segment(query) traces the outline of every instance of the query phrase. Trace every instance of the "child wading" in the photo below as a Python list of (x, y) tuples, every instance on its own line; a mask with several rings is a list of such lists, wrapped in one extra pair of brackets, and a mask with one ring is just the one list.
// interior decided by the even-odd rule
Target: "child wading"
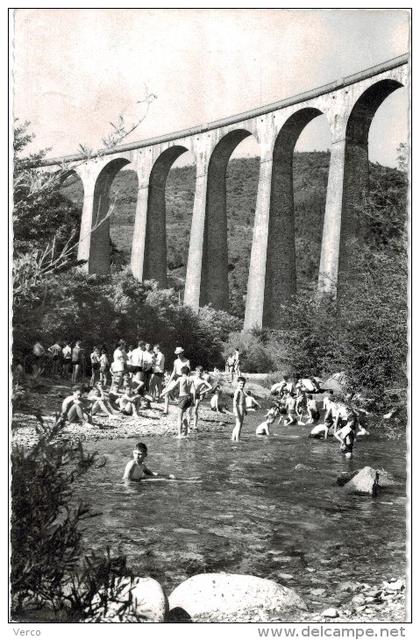
[(195, 390), (195, 401), (192, 410), (192, 424), (191, 428), (196, 431), (198, 427), (198, 410), (201, 402), (205, 396), (212, 388), (211, 384), (203, 378), (204, 371), (202, 366), (197, 366), (196, 369), (195, 375), (193, 378), (193, 382)]
[(190, 370), (188, 366), (183, 366), (180, 371), (181, 375), (176, 381), (175, 385), (167, 387), (162, 393), (162, 396), (166, 396), (170, 393), (178, 388), (179, 389), (178, 408), (179, 412), (178, 417), (178, 437), (180, 438), (188, 435), (189, 431), (190, 415), (190, 411), (195, 403), (195, 392), (194, 379), (189, 376)]
[(246, 398), (244, 390), (245, 385), (246, 381), (244, 377), (240, 376), (238, 378), (238, 385), (235, 391), (233, 401), (233, 412), (235, 416), (235, 425), (233, 430), (231, 439), (235, 442), (239, 441), (244, 419), (246, 412)]

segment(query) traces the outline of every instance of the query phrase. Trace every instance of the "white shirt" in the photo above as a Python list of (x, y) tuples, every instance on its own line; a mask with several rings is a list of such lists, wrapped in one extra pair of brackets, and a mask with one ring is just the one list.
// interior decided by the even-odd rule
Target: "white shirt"
[(71, 358), (72, 350), (70, 346), (65, 346), (64, 348), (63, 346), (62, 353), (64, 358), (67, 359)]
[(155, 359), (154, 372), (159, 373), (163, 373), (164, 371), (165, 361), (165, 357), (163, 353), (161, 352), (157, 352), (159, 353), (155, 353)]
[(113, 361), (112, 372), (119, 372), (124, 371), (126, 358), (126, 352), (118, 348), (114, 351), (113, 356)]
[(131, 362), (133, 366), (143, 367), (143, 363), (144, 361), (143, 356), (144, 352), (143, 351), (139, 346), (132, 351), (131, 358)]

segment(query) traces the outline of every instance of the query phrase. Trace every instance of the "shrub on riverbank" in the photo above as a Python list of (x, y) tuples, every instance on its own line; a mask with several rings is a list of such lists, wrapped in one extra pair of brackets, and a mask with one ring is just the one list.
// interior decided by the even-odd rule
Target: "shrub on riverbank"
[(175, 290), (159, 290), (154, 282), (139, 283), (128, 270), (102, 276), (88, 274), (76, 267), (61, 273), (52, 274), (37, 282), (30, 288), (30, 294), (15, 299), (13, 323), (14, 333), (13, 351), (16, 358), (22, 360), (26, 354), (31, 354), (34, 343), (39, 336), (46, 347), (56, 340), (82, 340), (85, 348), (105, 344), (112, 351), (120, 337), (135, 345), (138, 338), (160, 344), (162, 350), (167, 356), (167, 366), (170, 367), (176, 345), (183, 346), (193, 365), (201, 364), (205, 367), (223, 366), (222, 352), (223, 342), (230, 330), (239, 328), (241, 321), (228, 314), (206, 306), (197, 314), (188, 307), (182, 305)]
[[(95, 515), (87, 504), (74, 502), (73, 489), (76, 482), (98, 463), (97, 456), (85, 452), (81, 444), (68, 441), (60, 436), (58, 427), (44, 427), (40, 421), (38, 442), (28, 450), (18, 446), (13, 448), (11, 457), (12, 471), (11, 498), (11, 616), (15, 620), (67, 621), (88, 619), (100, 621), (105, 615), (111, 602), (119, 601), (119, 593), (126, 588), (127, 578), (132, 575), (123, 556), (113, 556), (108, 548), (102, 556), (91, 552), (83, 552), (81, 527), (85, 521)], [(120, 606), (122, 615), (139, 620), (129, 596)]]

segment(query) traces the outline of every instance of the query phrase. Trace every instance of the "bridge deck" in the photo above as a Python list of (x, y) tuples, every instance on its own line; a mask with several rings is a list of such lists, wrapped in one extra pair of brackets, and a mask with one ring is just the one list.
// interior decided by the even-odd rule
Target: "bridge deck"
[[(178, 131), (147, 139), (117, 146), (110, 149), (101, 149), (97, 154), (104, 155), (111, 155), (121, 152), (125, 152), (191, 136), (240, 122), (315, 98), (328, 93), (406, 64), (409, 62), (409, 54), (407, 53), (369, 68), (327, 84), (282, 100), (231, 116)], [(46, 159), (41, 163), (44, 167), (67, 162), (81, 161), (85, 158), (82, 154), (75, 154), (61, 157)]]

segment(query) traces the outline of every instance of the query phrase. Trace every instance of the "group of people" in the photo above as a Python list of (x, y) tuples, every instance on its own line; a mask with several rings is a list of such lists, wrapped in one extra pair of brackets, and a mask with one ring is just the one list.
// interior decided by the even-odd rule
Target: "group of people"
[[(192, 373), (189, 359), (185, 356), (183, 348), (179, 346), (174, 350), (175, 357), (171, 373), (165, 372), (165, 357), (158, 345), (152, 346), (140, 340), (136, 348), (126, 348), (125, 340), (120, 340), (113, 352), (111, 363), (104, 349), (94, 347), (90, 355), (92, 371), (89, 390), (78, 384), (73, 387), (72, 394), (67, 397), (62, 404), (60, 418), (62, 422), (93, 424), (93, 417), (98, 411), (109, 416), (121, 414), (135, 417), (139, 417), (139, 409), (150, 408), (151, 401), (164, 402), (163, 415), (168, 415), (170, 399), (176, 403), (178, 411), (177, 429), (179, 438), (187, 436), (190, 430), (198, 430), (199, 407), (205, 396), (211, 392), (217, 398), (219, 391), (219, 384), (210, 384), (210, 375), (199, 364)], [(81, 365), (81, 358), (77, 354), (77, 360), (73, 364), (72, 381), (77, 383), (78, 371), (76, 367)], [(81, 345), (77, 342), (71, 353)], [(108, 376), (111, 376), (108, 390)]]
[(165, 367), (165, 357), (158, 344), (153, 346), (145, 341), (139, 341), (136, 347), (128, 346), (124, 340), (120, 340), (111, 356), (106, 346), (95, 345), (87, 354), (81, 341), (77, 340), (73, 345), (69, 341), (61, 343), (57, 341), (45, 350), (40, 341), (36, 341), (33, 347), (32, 360), (32, 369), (34, 376), (46, 372), (55, 377), (61, 377), (75, 384), (81, 382), (90, 372), (90, 384), (92, 388), (99, 380), (104, 387), (108, 384), (109, 380), (121, 382), (124, 373), (134, 374), (141, 372), (140, 378), (145, 384), (146, 390), (150, 386), (156, 388), (156, 395), (160, 394)]
[[(62, 344), (58, 341), (45, 350), (39, 340), (33, 347), (33, 370), (42, 370), (48, 357), (51, 363), (51, 374), (72, 380), (73, 392), (63, 401), (60, 420), (93, 424), (93, 416), (100, 412), (110, 416), (119, 414), (138, 417), (140, 408), (150, 408), (151, 401), (164, 402), (163, 415), (168, 415), (170, 401), (176, 403), (178, 413), (177, 422), (177, 437), (186, 437), (190, 431), (198, 429), (200, 403), (210, 394), (210, 408), (215, 412), (233, 415), (235, 420), (231, 438), (235, 442), (239, 440), (246, 414), (262, 408), (251, 392), (245, 390), (246, 381), (240, 372), (240, 354), (238, 348), (226, 358), (226, 374), (230, 383), (236, 378), (236, 388), (234, 392), (232, 410), (222, 398), (221, 372), (215, 368), (213, 380), (200, 364), (192, 371), (190, 362), (181, 346), (176, 347), (173, 367), (170, 373), (165, 371), (166, 359), (159, 346), (139, 340), (136, 347), (128, 346), (121, 338), (111, 356), (105, 346), (94, 346), (87, 357), (81, 341), (76, 341), (73, 346), (68, 342)], [(314, 438), (326, 438), (333, 435), (340, 443), (341, 450), (347, 457), (351, 457), (356, 436), (368, 434), (363, 423), (368, 412), (353, 404), (350, 396), (344, 397), (336, 396), (332, 390), (322, 388), (321, 379), (314, 377), (303, 378), (296, 381), (285, 375), (282, 380), (272, 385), (270, 392), (274, 398), (274, 402), (256, 429), (256, 436), (270, 436), (270, 427), (276, 419), (286, 425), (314, 425), (309, 435)], [(90, 370), (90, 390), (86, 390), (80, 383), (86, 373), (88, 363)], [(319, 401), (315, 398), (315, 394), (323, 394), (322, 409)], [(321, 409), (324, 414), (321, 422)]]
[[(295, 385), (288, 376), (284, 376), (282, 381), (273, 385), (271, 389), (271, 394), (278, 397), (266, 415), (264, 422), (259, 425), (256, 431), (257, 435), (269, 435), (269, 426), (278, 418), (279, 423), (283, 420), (285, 426), (295, 424), (302, 425), (315, 424), (308, 437), (325, 439), (329, 436), (334, 436), (340, 443), (340, 449), (346, 457), (351, 459), (356, 436), (369, 435), (364, 424), (368, 411), (353, 403), (351, 393), (345, 396), (335, 395), (333, 390), (320, 387), (320, 380), (314, 377), (298, 380)], [(323, 422), (319, 423), (321, 416), (320, 409), (314, 395), (323, 393), (322, 409), (324, 413)]]

